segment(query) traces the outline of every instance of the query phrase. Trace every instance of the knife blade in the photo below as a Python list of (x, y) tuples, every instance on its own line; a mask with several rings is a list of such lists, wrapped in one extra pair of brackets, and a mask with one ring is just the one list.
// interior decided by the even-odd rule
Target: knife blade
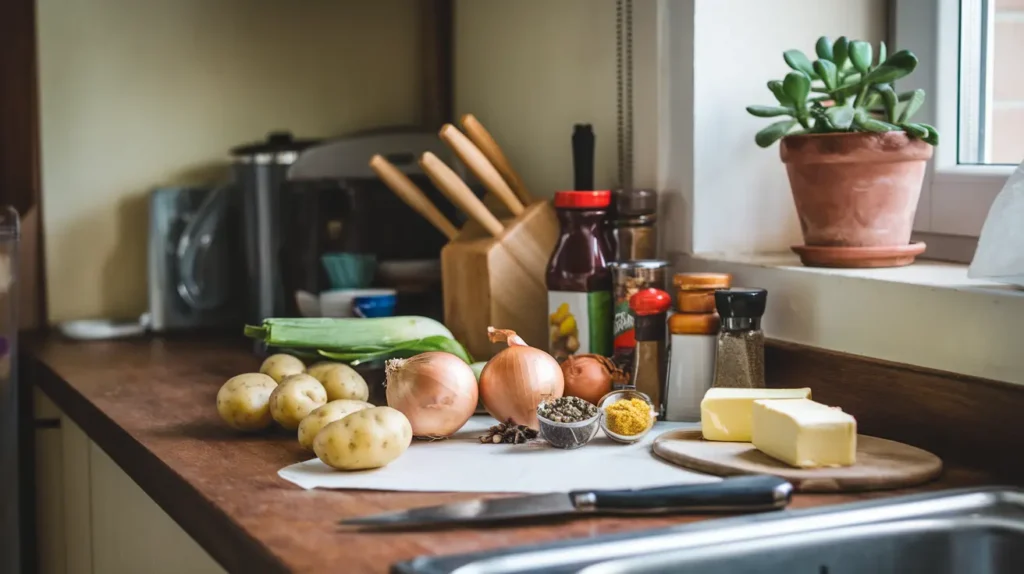
[(729, 478), (713, 483), (679, 485), (633, 490), (592, 490), (545, 494), (497, 499), (467, 501), (343, 520), (340, 525), (379, 529), (384, 528), (400, 528), (476, 522), (491, 522), (572, 514), (613, 513), (632, 514), (721, 512), (751, 512), (781, 509), (789, 503), (793, 486), (782, 478), (766, 475), (753, 475)]

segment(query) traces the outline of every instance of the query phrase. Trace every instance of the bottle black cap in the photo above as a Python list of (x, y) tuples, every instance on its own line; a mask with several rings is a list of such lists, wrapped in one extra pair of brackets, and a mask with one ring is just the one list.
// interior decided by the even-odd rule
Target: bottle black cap
[(763, 289), (732, 288), (717, 290), (715, 295), (716, 308), (720, 317), (724, 319), (735, 318), (758, 319), (762, 317), (766, 309), (767, 291)]

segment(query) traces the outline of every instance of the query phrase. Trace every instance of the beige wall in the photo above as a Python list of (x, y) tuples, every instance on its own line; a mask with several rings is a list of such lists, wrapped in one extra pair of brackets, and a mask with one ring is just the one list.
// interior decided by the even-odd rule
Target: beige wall
[(49, 314), (50, 322), (93, 316), (134, 317), (146, 309), (147, 194), (154, 186), (215, 181), (225, 176), (226, 152), (231, 146), (263, 137), (270, 130), (286, 128), (304, 136), (326, 136), (375, 125), (416, 122), (419, 114), (418, 8), (416, 0), (306, 0), (299, 2), (253, 0), (38, 0), (43, 192)]
[(555, 190), (572, 188), (571, 137), (574, 123), (593, 123), (596, 136), (595, 185), (602, 189), (617, 183), (615, 41), (615, 0), (457, 0), (455, 32), (455, 107), (458, 113), (474, 113), (494, 136), (535, 196), (550, 197)]

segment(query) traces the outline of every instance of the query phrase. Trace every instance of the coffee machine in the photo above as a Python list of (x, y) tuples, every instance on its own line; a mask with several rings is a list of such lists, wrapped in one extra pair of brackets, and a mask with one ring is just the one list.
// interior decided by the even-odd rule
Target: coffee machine
[(445, 158), (451, 154), (432, 132), (401, 129), (369, 131), (324, 142), (294, 139), (287, 133), (273, 133), (263, 142), (234, 149), (236, 191), (240, 209), (248, 300), (245, 320), (252, 325), (272, 316), (298, 316), (297, 294), (314, 294), (341, 287), (332, 267), (336, 260), (369, 262), (369, 276), (361, 278), (373, 286), (397, 289), (397, 313), (442, 317), (439, 254), (447, 239), (383, 185), (367, 164), (374, 153), (385, 156), (415, 182), (451, 221), (462, 221), (461, 215), (430, 182), (416, 161), (426, 150)]

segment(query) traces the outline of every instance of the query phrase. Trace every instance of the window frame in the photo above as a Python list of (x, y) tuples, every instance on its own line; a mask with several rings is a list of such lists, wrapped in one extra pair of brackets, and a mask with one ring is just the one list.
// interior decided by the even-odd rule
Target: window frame
[[(943, 138), (928, 166), (914, 227), (914, 232), (977, 238), (994, 200), (1016, 166), (1006, 165), (972, 165), (958, 163), (958, 142), (960, 138), (960, 0), (894, 0), (892, 16), (892, 40), (897, 48), (910, 50), (918, 56), (920, 63), (915, 73), (900, 82), (900, 90), (921, 88), (926, 90), (930, 101), (921, 109), (918, 119), (935, 126)], [(930, 244), (929, 255), (945, 258), (942, 253), (934, 253)]]

